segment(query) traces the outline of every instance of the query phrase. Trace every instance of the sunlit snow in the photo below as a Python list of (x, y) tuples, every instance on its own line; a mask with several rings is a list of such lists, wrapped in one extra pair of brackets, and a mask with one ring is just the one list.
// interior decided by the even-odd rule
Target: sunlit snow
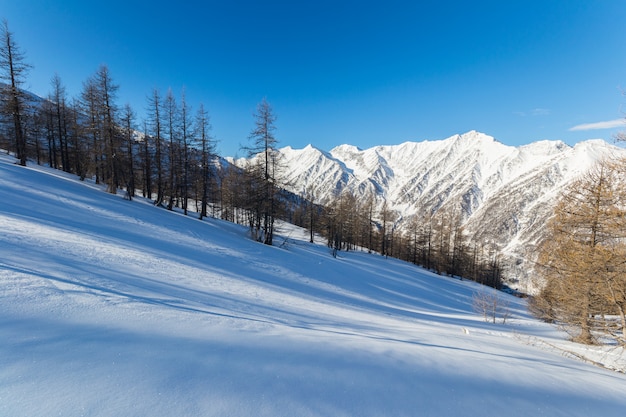
[(511, 316), (506, 323), (490, 324), (472, 310), (473, 293), (490, 290), (467, 281), (435, 275), (406, 263), (363, 252), (341, 252), (335, 260), (322, 243), (308, 244), (305, 232), (284, 225), (273, 248), (251, 241), (241, 226), (213, 219), (202, 220), (161, 209), (139, 198), (131, 202), (64, 173), (33, 166), (19, 167), (6, 155), (0, 157), (0, 416), (539, 416), (623, 416), (626, 409), (626, 374), (592, 365), (591, 360), (626, 370), (622, 350), (616, 347), (589, 348), (568, 342), (557, 329), (533, 319), (526, 312), (525, 301), (502, 294), (502, 302), (508, 302)]

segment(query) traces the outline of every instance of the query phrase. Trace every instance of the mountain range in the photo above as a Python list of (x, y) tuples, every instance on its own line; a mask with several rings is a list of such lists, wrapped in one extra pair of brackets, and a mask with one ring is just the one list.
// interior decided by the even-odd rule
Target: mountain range
[(363, 150), (351, 145), (341, 145), (327, 152), (309, 145), (303, 149), (280, 148), (288, 191), (313, 195), (315, 203), (327, 204), (343, 191), (351, 192), (360, 199), (373, 198), (378, 213), (384, 205), (396, 214), (396, 229), (407, 228), (411, 220), (435, 213), (445, 207), (457, 211), (468, 239), (494, 244), (501, 254), (506, 275), (514, 286), (523, 291), (533, 291), (529, 278), (532, 274), (537, 245), (543, 237), (546, 223), (562, 189), (603, 157), (626, 156), (626, 151), (603, 140), (589, 140), (570, 146), (561, 141), (541, 141), (518, 147), (508, 146), (483, 133), (472, 131), (440, 140), (402, 143), (398, 145), (378, 146)]

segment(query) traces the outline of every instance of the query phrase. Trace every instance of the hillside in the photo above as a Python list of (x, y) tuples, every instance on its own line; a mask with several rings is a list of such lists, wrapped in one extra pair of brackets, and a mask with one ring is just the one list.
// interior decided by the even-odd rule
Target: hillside
[(626, 405), (626, 375), (591, 365), (577, 355), (626, 370), (623, 351), (615, 347), (599, 350), (568, 343), (561, 332), (528, 316), (524, 301), (502, 293), (501, 302), (510, 304), (507, 323), (490, 324), (471, 310), (473, 294), (491, 290), (466, 281), (437, 276), (405, 263), (362, 252), (347, 252), (334, 259), (325, 246), (307, 243), (298, 230), (285, 225), (273, 248), (249, 240), (243, 227), (217, 220), (202, 221), (163, 210), (139, 199), (130, 202), (67, 174), (34, 166), (20, 167), (4, 154), (0, 158), (0, 406), (1, 416), (416, 416), (529, 416), (622, 416)]

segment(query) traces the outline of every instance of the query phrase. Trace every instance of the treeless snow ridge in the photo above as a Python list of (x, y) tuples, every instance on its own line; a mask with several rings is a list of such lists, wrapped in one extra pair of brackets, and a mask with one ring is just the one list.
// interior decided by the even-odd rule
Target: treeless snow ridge
[[(251, 241), (242, 227), (213, 219), (202, 221), (158, 208), (140, 199), (130, 202), (60, 172), (36, 167), (18, 167), (8, 156), (0, 157), (0, 416), (364, 416), (623, 416), (626, 405), (626, 375), (578, 360), (574, 354), (590, 354), (588, 348), (568, 343), (559, 331), (528, 316), (524, 301), (501, 294), (512, 315), (506, 324), (489, 324), (472, 311), (472, 297), (476, 291), (490, 291), (473, 283), (435, 275), (409, 264), (362, 252), (340, 253), (336, 260), (323, 245), (309, 244), (296, 229), (284, 229), (284, 245), (270, 247)], [(618, 366), (623, 355), (615, 348), (594, 356)]]

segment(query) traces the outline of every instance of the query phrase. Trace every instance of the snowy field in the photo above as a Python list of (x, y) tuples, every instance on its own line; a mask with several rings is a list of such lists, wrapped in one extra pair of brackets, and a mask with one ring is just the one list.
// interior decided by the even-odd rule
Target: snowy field
[(523, 301), (503, 294), (512, 315), (505, 325), (487, 323), (472, 310), (473, 293), (486, 290), (473, 283), (435, 275), (411, 265), (363, 252), (340, 253), (335, 260), (324, 245), (309, 244), (295, 229), (286, 230), (274, 248), (250, 241), (242, 227), (213, 219), (202, 221), (160, 209), (140, 199), (130, 202), (62, 173), (37, 167), (19, 167), (6, 155), (0, 157), (0, 416), (395, 416), (624, 416), (626, 408), (626, 374), (591, 365), (590, 360), (625, 369), (623, 350), (590, 348), (567, 342), (561, 332), (529, 317)]

